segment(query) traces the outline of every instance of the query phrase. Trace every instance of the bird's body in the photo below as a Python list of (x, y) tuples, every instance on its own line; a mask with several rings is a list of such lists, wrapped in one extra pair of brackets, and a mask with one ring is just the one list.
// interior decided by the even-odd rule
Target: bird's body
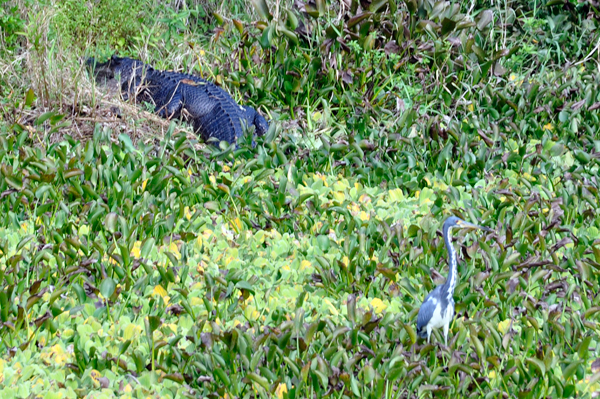
[(451, 242), (451, 230), (454, 228), (474, 228), (489, 231), (489, 229), (466, 222), (456, 217), (452, 216), (445, 221), (443, 227), (443, 236), (448, 254), (450, 270), (448, 277), (445, 283), (437, 287), (428, 294), (420, 308), (417, 318), (417, 334), (422, 338), (426, 338), (429, 343), (432, 331), (443, 326), (445, 345), (447, 345), (447, 340), (448, 330), (454, 316), (454, 301), (453, 296), (457, 281), (457, 264), (456, 253)]
[(444, 336), (447, 337), (448, 329), (454, 315), (454, 299), (452, 298), (449, 300), (442, 295), (442, 285), (440, 285), (427, 295), (420, 309), (417, 320), (417, 332), (421, 338), (429, 338), (433, 330), (444, 326)]

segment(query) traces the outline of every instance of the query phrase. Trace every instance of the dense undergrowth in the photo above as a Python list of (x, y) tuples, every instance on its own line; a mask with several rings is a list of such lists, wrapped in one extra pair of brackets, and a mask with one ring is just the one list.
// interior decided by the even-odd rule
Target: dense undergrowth
[[(599, 168), (600, 162), (598, 64), (599, 22), (594, 2), (445, 2), (388, 0), (333, 2), (218, 2), (128, 0), (126, 18), (111, 0), (88, 3), (20, 0), (0, 2), (1, 41), (0, 215), (0, 391), (3, 397), (276, 397), (393, 398), (450, 397), (528, 398), (595, 397), (600, 389), (598, 334), (600, 265)], [(238, 100), (255, 106), (272, 120), (271, 130), (252, 147), (248, 138), (239, 149), (199, 145), (184, 126), (151, 124), (146, 110), (132, 111), (122, 102), (120, 118), (103, 111), (115, 105), (98, 94), (81, 67), (81, 55), (105, 56), (116, 50), (159, 66), (196, 73), (222, 84)], [(459, 235), (454, 241), (459, 253), (459, 282), (455, 294), (457, 312), (446, 349), (437, 331), (431, 345), (416, 338), (415, 319), (423, 297), (447, 274), (446, 252), (440, 234), (441, 223), (451, 213), (494, 229), (493, 233)]]

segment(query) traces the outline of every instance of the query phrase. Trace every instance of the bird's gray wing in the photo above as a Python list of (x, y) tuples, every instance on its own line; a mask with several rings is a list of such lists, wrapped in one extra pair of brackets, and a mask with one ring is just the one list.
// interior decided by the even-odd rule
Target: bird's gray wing
[(437, 286), (434, 290), (429, 293), (425, 299), (419, 310), (417, 318), (417, 334), (422, 338), (426, 338), (427, 336), (426, 326), (432, 317), (436, 307), (440, 302), (433, 300), (440, 295), (441, 286)]

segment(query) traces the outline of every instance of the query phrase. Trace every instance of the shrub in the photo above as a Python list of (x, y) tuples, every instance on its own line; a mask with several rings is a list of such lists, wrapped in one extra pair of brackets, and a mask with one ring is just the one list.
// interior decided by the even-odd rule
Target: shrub
[(58, 3), (57, 7), (58, 11), (54, 21), (54, 26), (57, 32), (66, 45), (72, 45), (83, 49), (90, 46), (99, 47), (108, 45), (114, 48), (128, 47), (132, 42), (134, 37), (140, 34), (142, 22), (151, 19), (151, 15), (145, 12), (152, 3), (147, 0), (99, 0), (92, 2), (80, 0), (65, 0)]

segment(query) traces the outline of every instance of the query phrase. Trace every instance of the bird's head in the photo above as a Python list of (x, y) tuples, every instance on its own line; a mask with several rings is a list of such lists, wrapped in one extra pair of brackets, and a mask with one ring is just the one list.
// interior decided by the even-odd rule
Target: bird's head
[(479, 226), (465, 221), (455, 216), (448, 217), (445, 222), (443, 228), (444, 231), (454, 228), (467, 229), (478, 229), (490, 232), (492, 230), (486, 227)]

